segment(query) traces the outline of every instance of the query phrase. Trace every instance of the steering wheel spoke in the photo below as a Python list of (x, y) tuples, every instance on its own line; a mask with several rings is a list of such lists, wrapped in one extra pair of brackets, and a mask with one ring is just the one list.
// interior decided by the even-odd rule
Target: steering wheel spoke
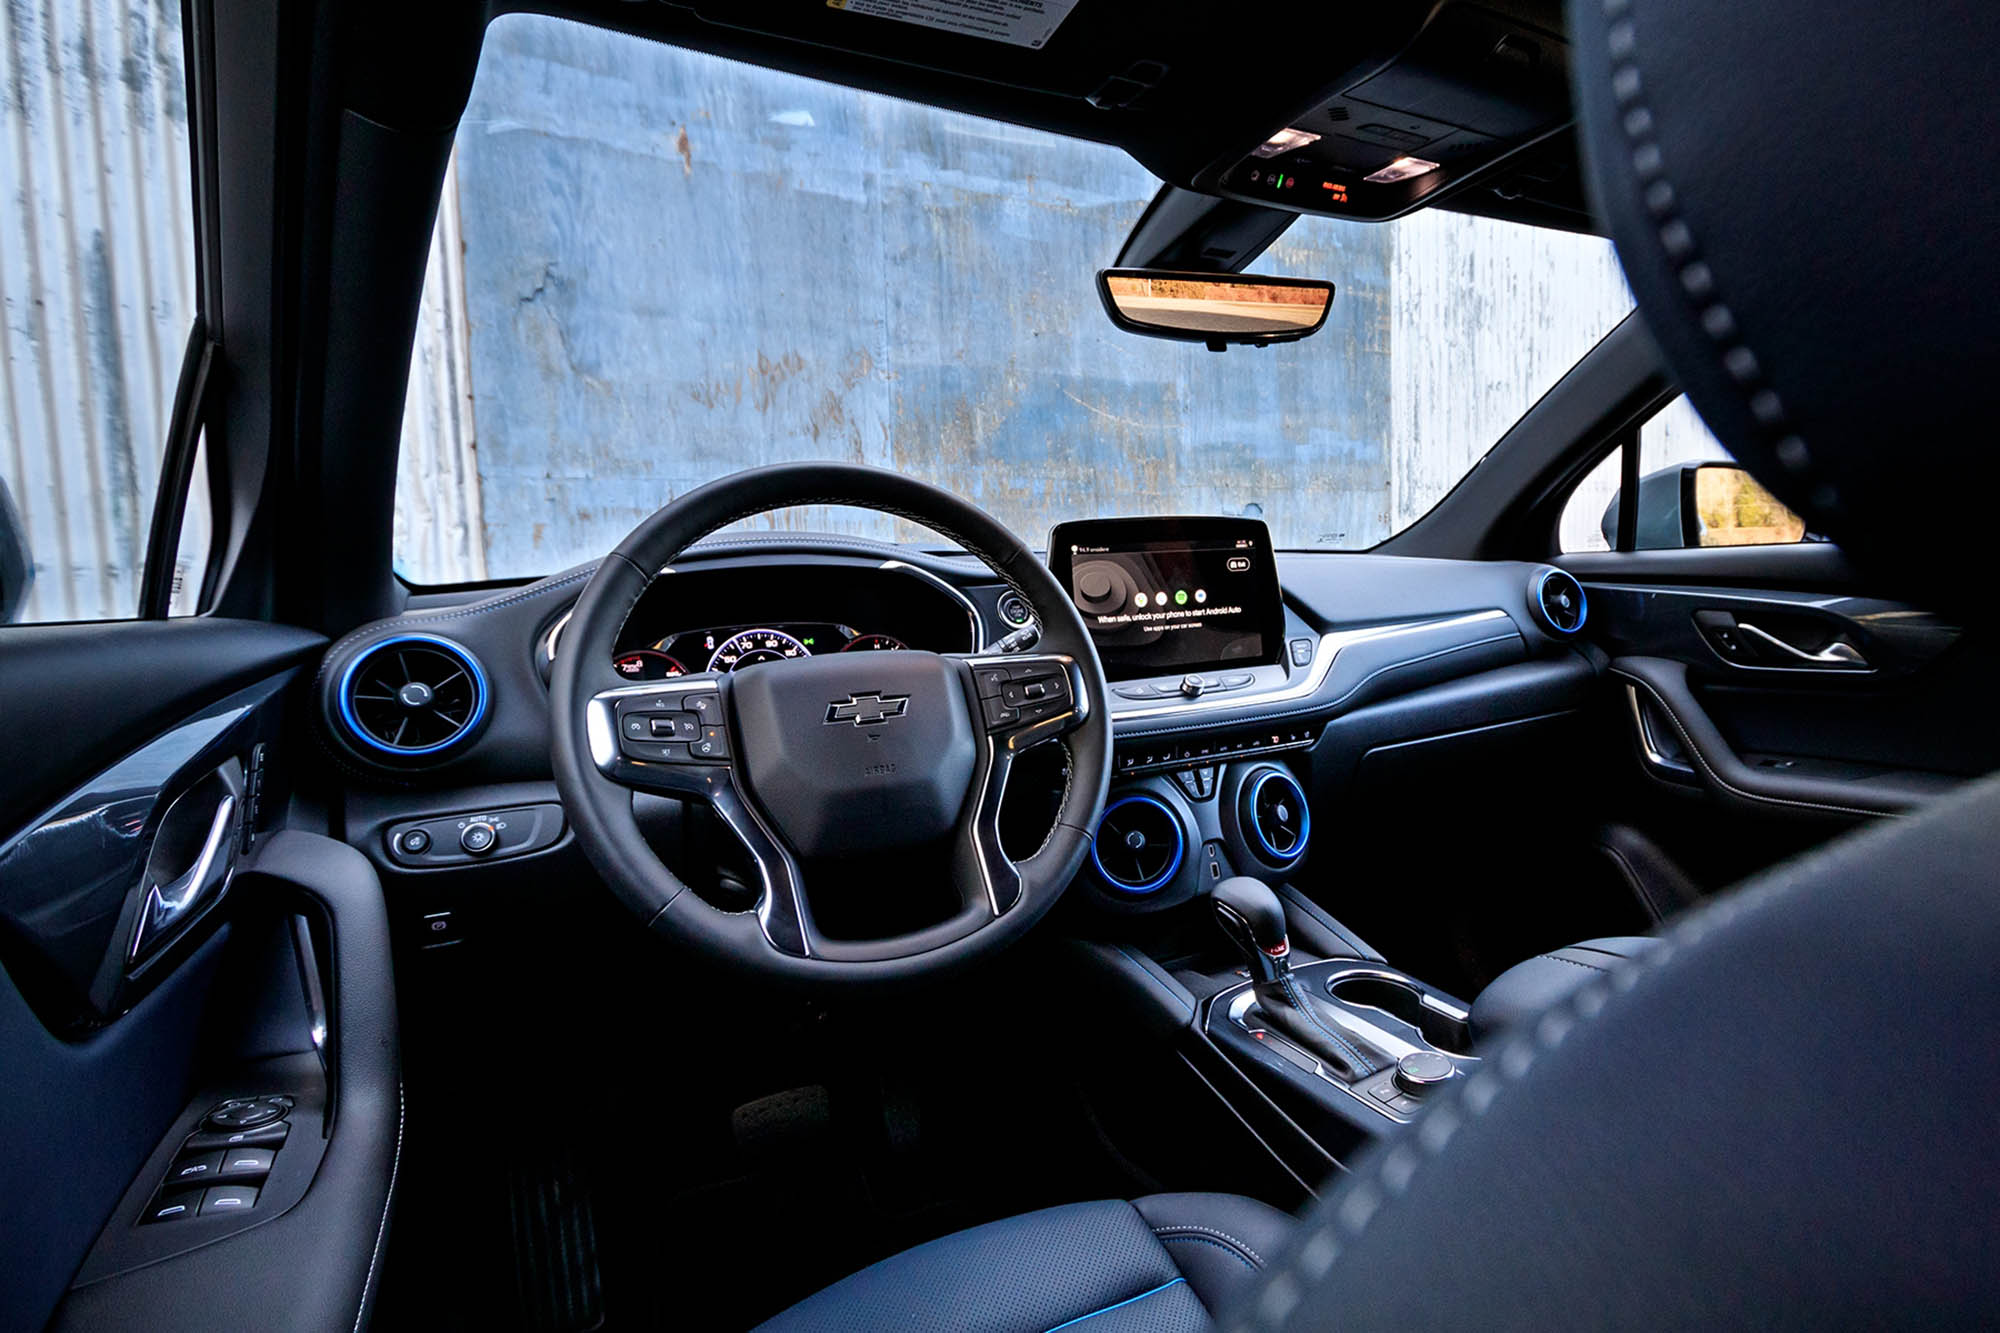
[(744, 846), (761, 876), (761, 891), (755, 911), (765, 940), (777, 951), (799, 957), (809, 956), (800, 871), (794, 858), (758, 813), (739, 781), (721, 676), (706, 673), (602, 690), (588, 701), (588, 726), (593, 759), (606, 778), (631, 789), (705, 801)]
[(957, 833), (953, 856), (956, 878), (963, 887), (980, 886), (995, 917), (1009, 911), (1021, 898), (1023, 882), (1019, 869), (1005, 851), (1000, 838), (999, 816), (1013, 762), (1023, 752), (1076, 729), (1089, 714), (1089, 696), (1076, 660), (1061, 654), (1008, 655), (1004, 654), (953, 655), (969, 674), (975, 707), (974, 728), (980, 738), (981, 756), (976, 782)]

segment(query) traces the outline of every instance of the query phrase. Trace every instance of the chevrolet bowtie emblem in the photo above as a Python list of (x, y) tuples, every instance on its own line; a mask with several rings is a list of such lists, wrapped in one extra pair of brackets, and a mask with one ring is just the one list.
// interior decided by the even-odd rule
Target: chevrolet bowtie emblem
[(850, 695), (847, 699), (829, 702), (825, 718), (826, 724), (851, 723), (858, 727), (874, 726), (905, 715), (909, 696), (882, 695), (878, 691)]

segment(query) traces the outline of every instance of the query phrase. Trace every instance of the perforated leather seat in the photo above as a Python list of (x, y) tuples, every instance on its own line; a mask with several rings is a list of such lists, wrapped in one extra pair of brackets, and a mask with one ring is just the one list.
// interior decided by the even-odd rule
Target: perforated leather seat
[(1252, 1199), (1220, 1194), (1166, 1194), (1128, 1202), (1114, 1200), (1064, 1205), (972, 1228), (898, 1254), (825, 1289), (764, 1325), (764, 1330), (977, 1330), (986, 1333), (1045, 1333), (1088, 1323), (1088, 1333), (1191, 1333), (1212, 1328), (1211, 1314), (1249, 1285), (1288, 1236), (1294, 1219)]

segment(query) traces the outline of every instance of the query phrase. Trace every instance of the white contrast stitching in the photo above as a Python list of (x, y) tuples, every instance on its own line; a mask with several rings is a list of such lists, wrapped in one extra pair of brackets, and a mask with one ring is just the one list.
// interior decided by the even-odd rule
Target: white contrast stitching
[(1304, 1237), (1274, 1273), (1255, 1309), (1266, 1325), (1239, 1319), (1225, 1333), (1251, 1333), (1251, 1329), (1282, 1323), (1313, 1286), (1325, 1280), (1346, 1246), (1357, 1242), (1388, 1200), (1404, 1194), (1420, 1170), (1437, 1162), (1464, 1124), (1486, 1113), (1508, 1085), (1518, 1082), (1537, 1062), (1605, 1008), (1612, 993), (1629, 991), (1675, 956), (1754, 911), (1769, 910), (1813, 879), (1799, 869), (1786, 879), (1753, 887), (1711, 904), (1683, 919), (1651, 952), (1584, 988), (1543, 1014), (1530, 1035), (1518, 1036), (1453, 1090), (1413, 1124), (1411, 1133), (1377, 1159), (1371, 1177), (1354, 1177), (1332, 1216)]
[[(1657, 226), (1656, 238), (1665, 256), (1674, 266), (1679, 285), (1707, 335), (1717, 346), (1718, 365), (1733, 383), (1754, 421), (1773, 441), (1773, 455), (1786, 470), (1803, 474), (1812, 468), (1812, 453), (1790, 422), (1781, 399), (1767, 381), (1763, 364), (1745, 340), (1732, 310), (1721, 298), (1713, 268), (1700, 258), (1700, 243), (1679, 210), (1681, 196), (1667, 176), (1665, 159), (1658, 140), (1658, 118), (1644, 99), (1644, 80), (1637, 63), (1637, 29), (1629, 13), (1632, 0), (1600, 0), (1607, 21), (1606, 48), (1612, 65), (1610, 87), (1621, 109), (1620, 124), (1630, 150), (1632, 168), (1640, 183), (1642, 202)], [(1838, 490), (1822, 477), (1810, 500), (1823, 513), (1840, 507)]]
[(1185, 1233), (1198, 1233), (1217, 1238), (1240, 1250), (1261, 1268), (1266, 1261), (1247, 1243), (1217, 1229), (1191, 1224), (1172, 1224), (1152, 1228), (1156, 1236), (1164, 1237), (1170, 1234)]
[(353, 1333), (359, 1333), (369, 1306), (369, 1298), (376, 1269), (380, 1256), (393, 1201), (396, 1182), (400, 1166), (400, 1157), (404, 1134), (404, 1117), (405, 1113), (403, 1090), (398, 1082), (398, 1127), (391, 1174), (382, 1213), (353, 1328)]

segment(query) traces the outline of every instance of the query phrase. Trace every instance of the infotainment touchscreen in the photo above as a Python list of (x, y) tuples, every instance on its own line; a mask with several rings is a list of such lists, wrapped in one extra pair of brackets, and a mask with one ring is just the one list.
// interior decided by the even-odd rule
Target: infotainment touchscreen
[(1284, 628), (1281, 594), (1268, 529), (1260, 519), (1180, 517), (1089, 520), (1058, 525), (1050, 535), (1049, 566), (1067, 590), (1095, 641), (1108, 679), (1118, 680), (1279, 662)]

